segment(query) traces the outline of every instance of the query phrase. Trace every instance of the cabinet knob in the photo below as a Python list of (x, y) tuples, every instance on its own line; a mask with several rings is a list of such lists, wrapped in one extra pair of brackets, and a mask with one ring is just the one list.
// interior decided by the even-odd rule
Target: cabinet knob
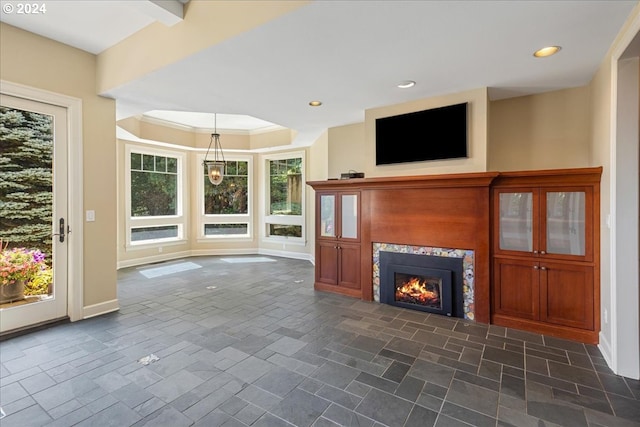
[(542, 268), (541, 266), (541, 270), (547, 270), (547, 268), (543, 266)]
[(539, 268), (536, 264), (535, 266), (534, 264), (533, 269), (537, 270)]
[(540, 254), (544, 255), (547, 253), (545, 251), (541, 251)]
[(534, 249), (533, 254), (538, 254), (538, 252), (539, 251), (535, 250)]

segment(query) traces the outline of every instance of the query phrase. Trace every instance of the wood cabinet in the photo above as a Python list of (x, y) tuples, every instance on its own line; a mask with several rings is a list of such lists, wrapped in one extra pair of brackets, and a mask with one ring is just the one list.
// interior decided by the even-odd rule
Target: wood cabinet
[(360, 191), (317, 191), (316, 197), (316, 267), (315, 288), (357, 297), (361, 297), (361, 278), (360, 217)]
[(594, 330), (594, 319), (596, 307), (594, 305), (594, 270), (591, 266), (574, 263), (566, 263), (499, 257), (494, 258), (494, 314), (501, 320), (505, 320), (509, 317), (544, 322), (550, 325), (566, 326), (588, 330)]
[(478, 172), (460, 174), (334, 179), (306, 182), (315, 191), (315, 244), (315, 289), (348, 295), (367, 301), (375, 300), (379, 293), (376, 283), (376, 248), (383, 244), (473, 250), (473, 291), (467, 292), (474, 297), (475, 311), (473, 315), (476, 321), (489, 323), (490, 317), (489, 273), (490, 269), (490, 202), (490, 184), (499, 172)]
[(519, 327), (535, 332), (596, 343), (599, 330), (599, 184), (601, 168), (503, 173), (495, 180), (492, 190), (492, 323), (505, 326)]
[(463, 249), (473, 251), (473, 298), (474, 320), (596, 344), (600, 327), (600, 179), (602, 167), (554, 170), (363, 178), (359, 179), (314, 181), (306, 183), (315, 190), (315, 289), (348, 295), (370, 301), (375, 298), (375, 244)]

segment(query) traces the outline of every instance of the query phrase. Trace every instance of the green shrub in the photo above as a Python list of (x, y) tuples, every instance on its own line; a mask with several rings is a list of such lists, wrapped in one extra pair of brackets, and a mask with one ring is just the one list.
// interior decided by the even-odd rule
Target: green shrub
[(45, 295), (49, 294), (49, 286), (53, 281), (53, 271), (51, 268), (47, 268), (41, 270), (37, 272), (32, 280), (25, 285), (24, 293), (26, 296)]

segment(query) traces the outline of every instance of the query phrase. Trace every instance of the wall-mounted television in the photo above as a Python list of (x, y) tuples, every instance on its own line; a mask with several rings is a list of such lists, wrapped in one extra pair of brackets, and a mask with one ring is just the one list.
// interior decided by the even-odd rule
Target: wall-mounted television
[(452, 105), (394, 116), (376, 119), (376, 165), (461, 158), (468, 157), (467, 144), (467, 103)]

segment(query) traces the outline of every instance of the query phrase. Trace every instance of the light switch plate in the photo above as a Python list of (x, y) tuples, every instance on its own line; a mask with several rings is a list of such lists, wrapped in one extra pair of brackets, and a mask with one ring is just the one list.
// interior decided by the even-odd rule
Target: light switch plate
[(89, 222), (94, 222), (95, 220), (95, 211), (93, 210), (87, 210), (86, 213), (86, 221)]

